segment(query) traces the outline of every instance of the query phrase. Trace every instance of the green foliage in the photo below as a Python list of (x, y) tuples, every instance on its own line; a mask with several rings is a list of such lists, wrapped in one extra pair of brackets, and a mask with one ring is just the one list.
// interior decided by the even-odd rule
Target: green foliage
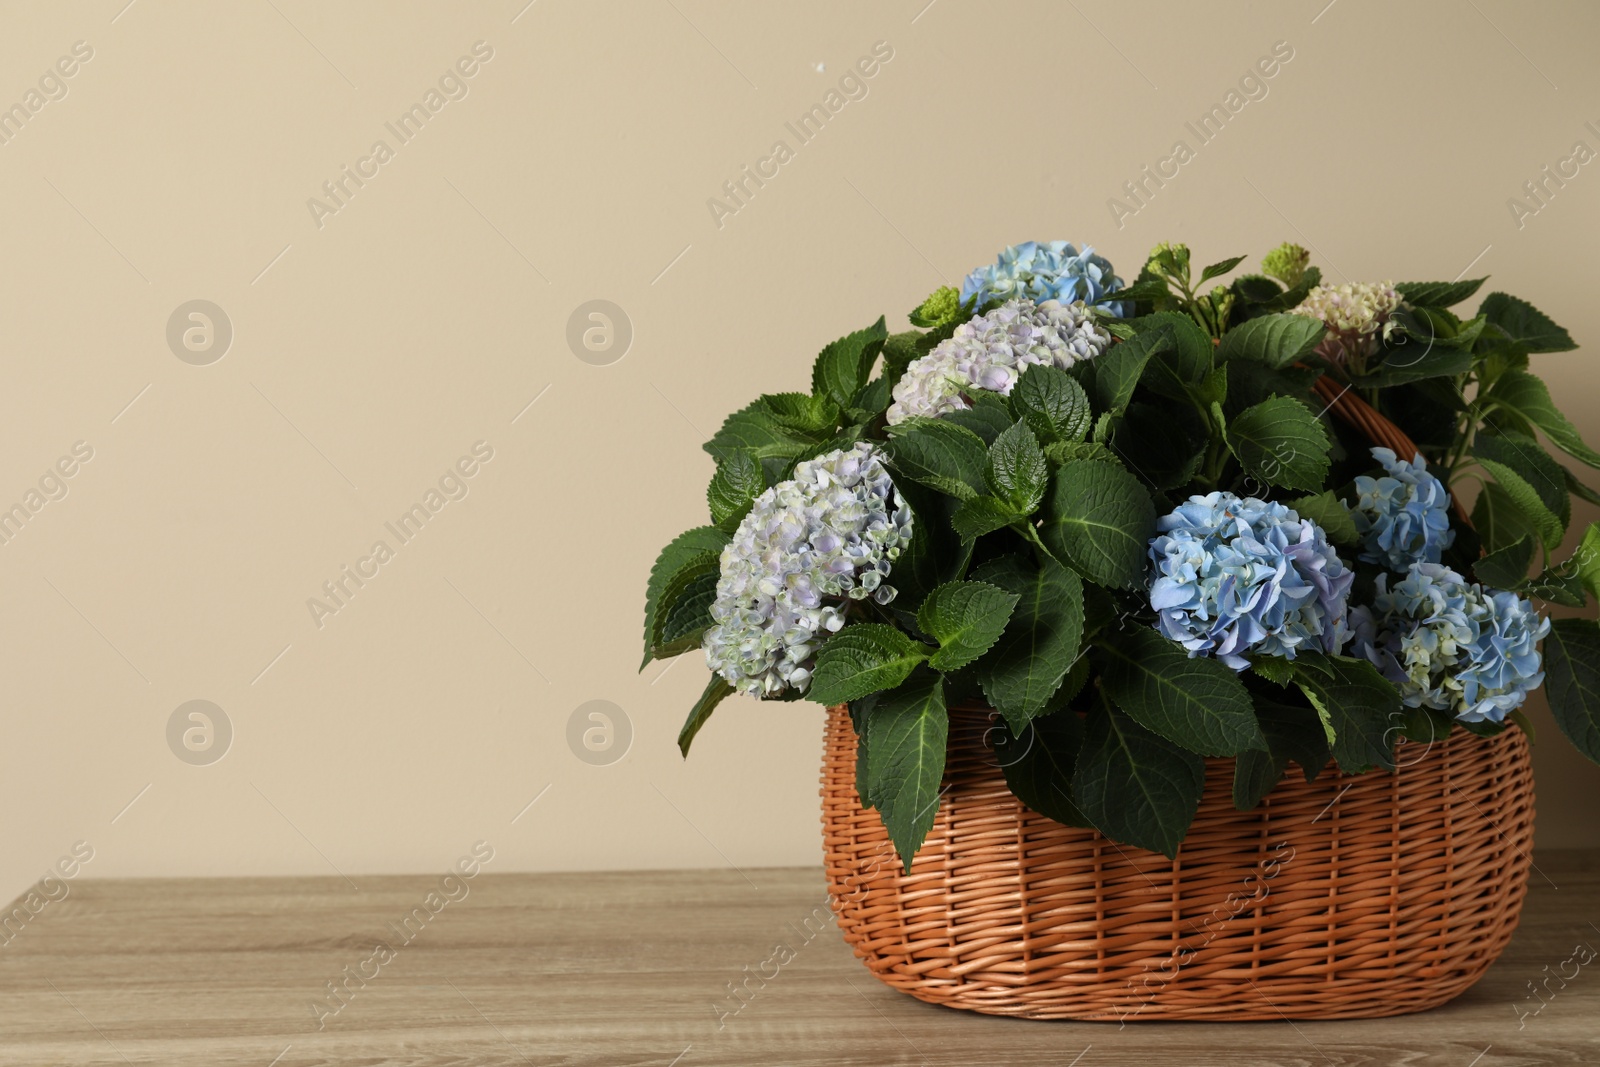
[(1149, 628), (1141, 628), (1104, 635), (1099, 646), (1104, 663), (1101, 679), (1105, 694), (1121, 710), (1148, 729), (1190, 751), (1207, 756), (1228, 756), (1264, 747), (1248, 693), (1234, 671), (1209, 657), (1190, 658), (1185, 650)]
[(874, 623), (859, 623), (826, 640), (818, 653), (808, 698), (824, 705), (844, 704), (883, 690), (895, 688), (908, 677), (916, 666), (928, 660), (930, 649), (891, 626)]
[(1329, 467), (1329, 439), (1320, 421), (1300, 401), (1287, 397), (1272, 397), (1245, 410), (1231, 420), (1227, 428), (1227, 444), (1248, 473), (1269, 485), (1314, 492), (1321, 488)]
[(976, 577), (1018, 597), (1003, 634), (977, 667), (979, 683), (990, 704), (1005, 717), (1015, 733), (1020, 733), (1030, 720), (1043, 712), (1079, 656), (1084, 624), (1084, 587), (1078, 575), (1047, 555), (1034, 562), (1013, 554), (990, 561), (976, 571)]
[(948, 721), (942, 675), (922, 667), (900, 686), (882, 695), (866, 715), (868, 765), (867, 790), (907, 872), (937, 813), (948, 738)]
[(1025, 516), (1033, 513), (1042, 501), (1049, 480), (1049, 467), (1037, 440), (1026, 424), (1019, 422), (999, 435), (989, 447), (987, 481), (992, 494), (1009, 505), (1015, 513)]
[(1600, 763), (1600, 627), (1591, 619), (1561, 619), (1555, 621), (1544, 643), (1547, 697), (1552, 714), (1562, 732), (1580, 752), (1593, 762)]
[(1397, 290), (1411, 305), (1439, 308), (1449, 308), (1469, 298), (1476, 293), (1487, 278), (1450, 282), (1403, 282), (1396, 285)]
[(719, 675), (713, 674), (701, 696), (691, 710), (687, 719), (679, 734), (677, 742), (682, 756), (687, 758), (693, 739), (721, 701), (734, 692), (731, 686)]
[(1011, 408), (1016, 417), (1021, 419), (1045, 442), (1080, 442), (1088, 435), (1091, 422), (1091, 405), (1083, 387), (1066, 372), (1053, 366), (1045, 365), (1031, 368), (1018, 379), (1010, 398)]
[(1590, 466), (1600, 468), (1600, 454), (1585, 444), (1575, 427), (1553, 404), (1546, 386), (1541, 380), (1526, 371), (1508, 370), (1496, 381), (1488, 395), (1489, 413), (1492, 421), (1497, 416), (1511, 416), (1513, 420), (1521, 422), (1525, 433), (1532, 426), (1542, 430), (1557, 447)]
[(1360, 773), (1378, 766), (1391, 771), (1395, 766), (1393, 748), (1404, 720), (1400, 692), (1368, 661), (1301, 651), (1294, 661), (1296, 683), (1321, 718), (1334, 758), (1343, 773)]
[(760, 465), (751, 453), (741, 450), (735, 450), (727, 454), (719, 466), (707, 488), (707, 501), (712, 520), (718, 527), (731, 533), (749, 510), (754, 500), (767, 486)]
[(980, 581), (955, 581), (936, 588), (922, 603), (917, 616), (919, 628), (938, 642), (940, 647), (929, 659), (930, 666), (943, 672), (954, 671), (971, 663), (990, 649), (1001, 635), (1020, 596)]
[(1303, 518), (1312, 520), (1326, 532), (1330, 540), (1340, 546), (1352, 547), (1358, 545), (1360, 541), (1358, 530), (1348, 508), (1333, 491), (1328, 490), (1318, 494), (1288, 500), (1287, 504)]
[(1226, 333), (1217, 352), (1217, 359), (1222, 362), (1245, 360), (1259, 363), (1272, 369), (1281, 369), (1292, 365), (1308, 356), (1322, 340), (1326, 331), (1322, 323), (1305, 315), (1278, 313), (1252, 319)]
[(1313, 781), (1327, 764), (1331, 754), (1319, 717), (1312, 708), (1295, 706), (1257, 696), (1253, 700), (1256, 718), (1265, 740), (1264, 749), (1243, 752), (1236, 761), (1232, 800), (1237, 810), (1250, 811), (1281, 779), (1291, 761), (1298, 763), (1307, 782)]
[(1547, 316), (1525, 301), (1504, 293), (1495, 292), (1485, 298), (1479, 310), (1490, 324), (1498, 328), (1528, 352), (1554, 352), (1567, 351), (1577, 347), (1566, 330), (1558, 326)]
[(892, 428), (888, 449), (891, 464), (896, 472), (946, 495), (962, 500), (972, 499), (987, 492), (988, 453), (982, 439), (971, 431), (946, 420), (919, 417), (907, 420)]
[(1079, 715), (1068, 709), (1035, 718), (1019, 731), (1003, 725), (994, 739), (995, 755), (1012, 793), (1030, 809), (1066, 825), (1088, 827), (1093, 825), (1073, 802), (1071, 792), (1073, 769), (1083, 744), (1084, 726)]
[(1108, 707), (1090, 716), (1072, 778), (1072, 802), (1095, 827), (1110, 838), (1173, 857), (1199, 806), (1204, 784), (1205, 766), (1203, 758), (1145, 729), (1129, 717)]
[(1044, 510), (1045, 520), (1039, 534), (1050, 551), (1089, 580), (1110, 587), (1133, 587), (1143, 579), (1146, 548), (1155, 528), (1155, 508), (1140, 481), (1117, 464), (1086, 461), (1067, 462), (1055, 474)]
[(867, 384), (874, 364), (888, 336), (884, 318), (880, 317), (873, 326), (852, 333), (826, 346), (818, 356), (813, 366), (812, 383), (813, 393), (820, 397), (828, 397), (841, 407), (846, 407), (861, 388)]
[(640, 670), (660, 654), (653, 648), (657, 635), (664, 627), (667, 613), (674, 603), (665, 595), (672, 584), (678, 582), (678, 595), (688, 592), (688, 581), (708, 568), (714, 571), (722, 548), (730, 540), (726, 533), (712, 526), (693, 528), (681, 534), (664, 548), (653, 565), (647, 584), (644, 631), (645, 652)]

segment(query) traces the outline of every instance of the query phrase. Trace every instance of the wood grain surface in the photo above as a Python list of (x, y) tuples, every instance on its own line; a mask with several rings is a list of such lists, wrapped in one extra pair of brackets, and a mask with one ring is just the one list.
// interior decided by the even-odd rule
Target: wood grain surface
[[(483, 873), (446, 901), (435, 875), (340, 878), (75, 881), (68, 896), (43, 908), (0, 947), (0, 1064), (134, 1064), (293, 1067), (312, 1065), (628, 1065), (632, 1067), (860, 1064), (1253, 1067), (1600, 1065), (1600, 961), (1574, 963), (1577, 945), (1600, 949), (1600, 853), (1541, 852), (1521, 926), (1500, 962), (1460, 999), (1431, 1013), (1380, 1020), (1322, 1023), (1046, 1023), (981, 1016), (922, 1004), (878, 984), (850, 954), (830, 920), (818, 868), (525, 875)], [(343, 980), (349, 992), (334, 1000), (326, 983)]]

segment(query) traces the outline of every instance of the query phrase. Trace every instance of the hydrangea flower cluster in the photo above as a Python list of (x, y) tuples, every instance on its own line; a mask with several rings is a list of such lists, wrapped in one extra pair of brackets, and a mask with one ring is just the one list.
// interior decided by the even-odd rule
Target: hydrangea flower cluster
[(1512, 593), (1471, 584), (1449, 567), (1434, 562), (1415, 562), (1391, 590), (1387, 573), (1377, 577), (1374, 605), (1353, 610), (1351, 654), (1369, 659), (1401, 692), (1405, 705), (1448, 711), (1464, 722), (1499, 722), (1523, 703), (1528, 692), (1544, 682), (1537, 643), (1549, 633), (1551, 622), (1538, 614), (1531, 602)]
[(1187, 649), (1190, 656), (1212, 655), (1237, 671), (1249, 666), (1246, 651), (1292, 659), (1300, 648), (1336, 652), (1345, 639), (1348, 594), (1355, 574), (1338, 557), (1321, 528), (1282, 504), (1220, 491), (1192, 498), (1159, 520), (1149, 551), (1153, 566), (1149, 600), (1159, 616), (1158, 631)]
[(1362, 475), (1354, 479), (1358, 500), (1350, 512), (1363, 541), (1362, 560), (1380, 564), (1402, 574), (1415, 562), (1440, 563), (1441, 552), (1453, 543), (1456, 535), (1449, 522), (1450, 495), (1443, 484), (1428, 471), (1420, 453), (1412, 461), (1400, 460), (1392, 449), (1374, 446), (1370, 452), (1388, 473), (1380, 478)]
[(1361, 359), (1373, 348), (1375, 336), (1398, 307), (1401, 298), (1391, 281), (1375, 283), (1353, 283), (1337, 286), (1319, 285), (1291, 312), (1320, 320), (1328, 328), (1328, 335), (1318, 347), (1319, 354), (1334, 362), (1342, 362), (1347, 358)]
[[(976, 297), (976, 307), (990, 301), (1004, 301), (1024, 297), (1040, 303), (1052, 299), (1067, 303), (1078, 301), (1092, 302), (1123, 287), (1123, 281), (1116, 276), (1110, 263), (1087, 246), (1080, 252), (1072, 243), (1061, 241), (1028, 242), (1008, 247), (1000, 253), (996, 264), (978, 268), (965, 278), (960, 294), (963, 304)], [(1124, 314), (1122, 305), (1114, 305), (1115, 314)]]
[(769, 488), (757, 498), (721, 555), (719, 580), (711, 613), (714, 623), (702, 639), (708, 665), (738, 691), (770, 697), (790, 687), (804, 692), (810, 681), (812, 656), (819, 642), (845, 625), (848, 600), (872, 599), (886, 605), (896, 593), (884, 580), (912, 533), (913, 513), (900, 502), (879, 450), (865, 442), (797, 464), (793, 479)]
[(910, 364), (894, 388), (887, 419), (891, 426), (914, 416), (933, 417), (970, 406), (962, 395), (976, 389), (1009, 395), (1022, 371), (1028, 366), (1050, 363), (1063, 369), (1101, 354), (1111, 345), (1111, 335), (1099, 326), (1082, 303), (1065, 304), (1049, 299), (1037, 304), (1027, 299), (1012, 300), (957, 327), (953, 335)]

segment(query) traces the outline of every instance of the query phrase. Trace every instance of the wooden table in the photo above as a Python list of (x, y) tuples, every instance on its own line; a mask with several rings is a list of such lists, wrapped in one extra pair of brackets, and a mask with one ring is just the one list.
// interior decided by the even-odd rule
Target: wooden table
[[(1445, 1008), (1414, 1017), (1333, 1023), (1139, 1024), (1044, 1023), (986, 1017), (925, 1005), (881, 986), (855, 960), (830, 924), (818, 869), (477, 876), (460, 899), (428, 898), (439, 876), (274, 879), (74, 881), (68, 897), (46, 906), (0, 949), (0, 1064), (133, 1064), (298, 1067), (311, 1064), (498, 1065), (947, 1065), (1091, 1067), (1107, 1064), (1505, 1067), (1512, 1064), (1600, 1064), (1600, 959), (1582, 969), (1533, 1016), (1528, 984), (1553, 975), (1579, 942), (1600, 942), (1600, 852), (1540, 854), (1521, 928), (1503, 958), (1476, 987)], [(761, 972), (745, 1002), (731, 999), (727, 987)], [(327, 994), (333, 979), (347, 982), (343, 1004)], [(410, 914), (409, 944), (394, 929)], [(392, 949), (387, 960), (373, 955), (380, 939)]]

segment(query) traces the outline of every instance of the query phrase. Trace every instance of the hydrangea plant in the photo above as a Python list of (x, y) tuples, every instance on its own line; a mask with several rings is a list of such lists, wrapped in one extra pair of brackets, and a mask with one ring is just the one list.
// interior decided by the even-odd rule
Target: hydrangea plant
[[(1600, 464), (1530, 369), (1530, 355), (1575, 347), (1566, 332), (1522, 299), (1491, 292), (1468, 319), (1451, 310), (1475, 298), (1483, 281), (1326, 284), (1305, 248), (1285, 243), (1249, 272), (1237, 256), (1195, 270), (1187, 246), (1159, 244), (1130, 284), (1088, 246), (1029, 241), (921, 301), (900, 333), (879, 321), (827, 345), (813, 363), (809, 388), (767, 394), (731, 415), (705, 447), (717, 466), (706, 493), (710, 521), (678, 536), (658, 556), (647, 583), (644, 661), (699, 651), (712, 675), (678, 737), (683, 751), (727, 696), (848, 706), (857, 736), (858, 789), (909, 866), (937, 811), (951, 708), (990, 708), (998, 720), (992, 738), (1011, 791), (1040, 814), (1175, 856), (1200, 803), (1207, 757), (1232, 757), (1234, 804), (1249, 810), (1295, 765), (1310, 779), (1334, 762), (1345, 773), (1393, 771), (1400, 742), (1525, 728), (1520, 705), (1542, 684), (1561, 732), (1600, 763), (1600, 626), (1588, 618), (1545, 619), (1545, 604), (1579, 606), (1600, 593), (1600, 526), (1568, 538), (1572, 497), (1600, 501), (1569, 463)], [(1416, 443), (1402, 455), (1373, 443), (1327, 399), (1349, 392), (1388, 418)]]

